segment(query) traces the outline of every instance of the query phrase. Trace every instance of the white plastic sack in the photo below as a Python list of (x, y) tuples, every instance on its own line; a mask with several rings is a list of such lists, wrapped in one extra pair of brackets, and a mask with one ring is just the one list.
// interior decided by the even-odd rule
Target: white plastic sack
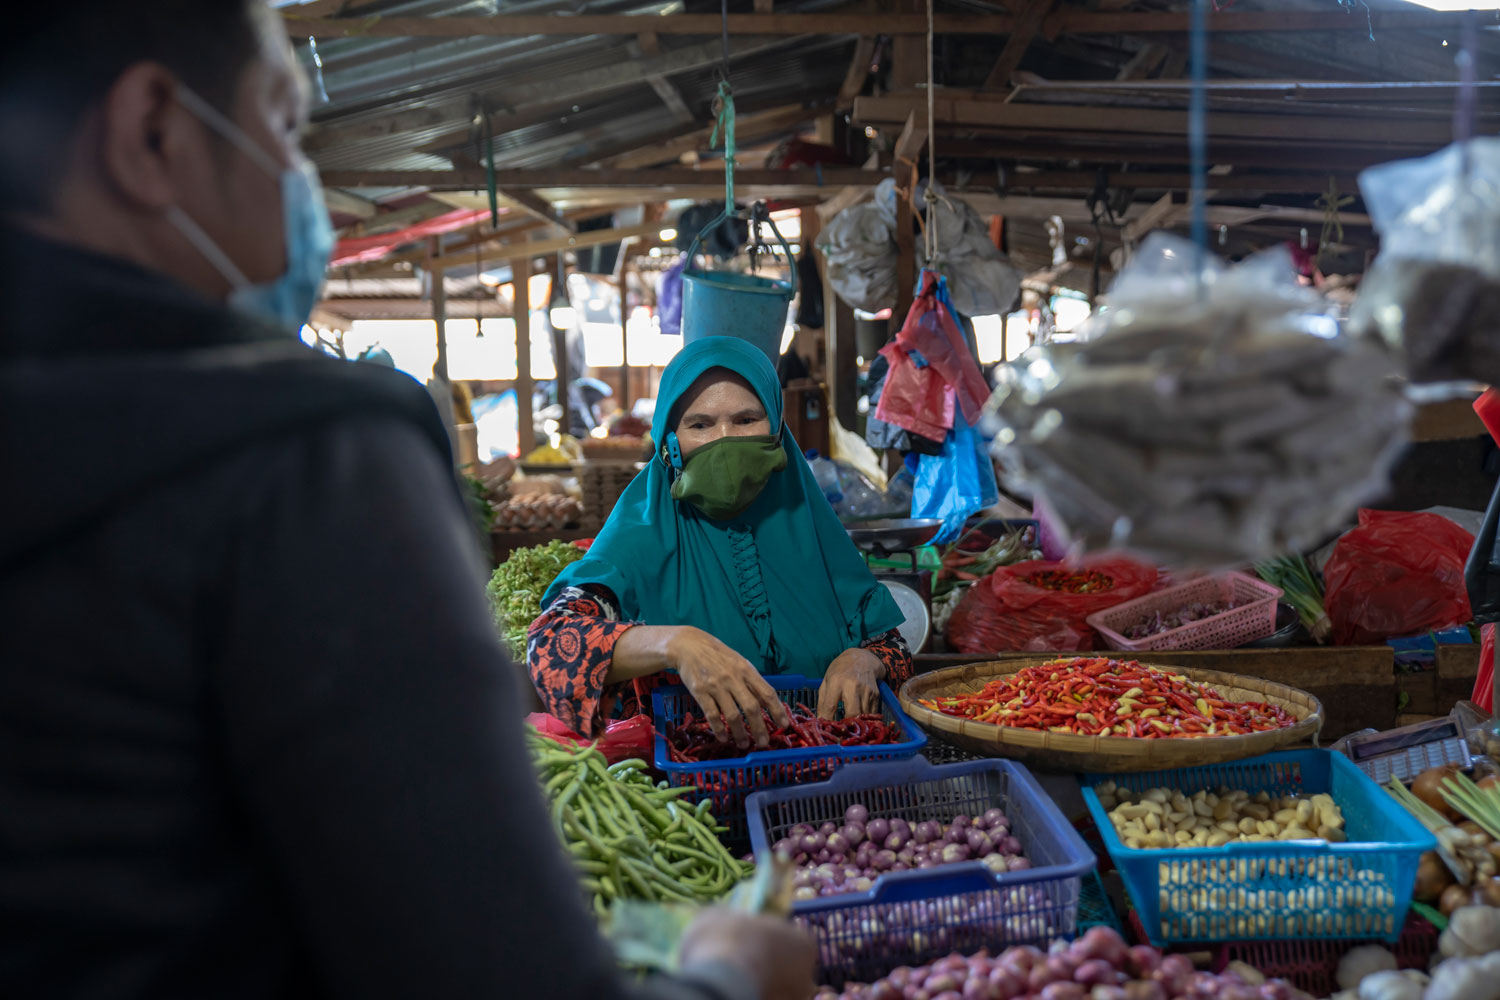
[(1191, 243), (1158, 232), (1150, 237), (1115, 283), (1109, 309), (1089, 319), (1081, 342), (1034, 348), (996, 374), (997, 458), (1014, 474), (1027, 476), (1042, 505), (1090, 549), (1123, 546), (1167, 562), (1215, 567), (1309, 548), (1345, 523), (1361, 503), (1384, 491), (1390, 467), (1406, 437), (1410, 408), (1390, 379), (1400, 368), (1394, 355), (1376, 340), (1339, 334), (1320, 296), (1296, 284), (1289, 254), (1281, 247), (1232, 268), (1206, 254), (1201, 289), (1195, 274), (1198, 251)]
[(1458, 143), (1428, 157), (1383, 164), (1360, 173), (1360, 185), (1371, 219), (1381, 236), (1381, 252), (1364, 279), (1350, 317), (1351, 328), (1381, 337), (1404, 356), (1411, 381), (1432, 385), (1429, 396), (1451, 395), (1466, 389), (1469, 381), (1500, 383), (1500, 137), (1481, 137), (1468, 141), (1468, 173), (1464, 172), (1463, 148)]
[(834, 217), (820, 235), (818, 245), (825, 256), (828, 280), (838, 295), (853, 307), (872, 313), (893, 306), (896, 298), (897, 247), (895, 242), (894, 213), (884, 203), (894, 201), (894, 182), (888, 178), (877, 187), (874, 201), (851, 206)]
[[(928, 259), (924, 241), (918, 240), (918, 260), (920, 266), (938, 271), (947, 277), (950, 298), (956, 311), (968, 317), (1009, 313), (1019, 293), (1023, 275), (990, 240), (988, 224), (970, 205), (958, 200), (940, 197), (934, 204), (927, 223), (928, 227), (936, 229), (937, 255)], [(941, 184), (934, 187), (935, 193), (942, 194)]]

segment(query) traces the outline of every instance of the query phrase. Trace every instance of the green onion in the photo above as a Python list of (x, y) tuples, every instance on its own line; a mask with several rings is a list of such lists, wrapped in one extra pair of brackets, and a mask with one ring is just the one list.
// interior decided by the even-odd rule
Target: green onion
[(1323, 593), (1305, 558), (1300, 555), (1290, 554), (1255, 564), (1255, 570), (1262, 580), (1284, 590), (1283, 600), (1296, 609), (1302, 622), (1314, 640), (1321, 644), (1326, 642), (1333, 628), (1322, 602)]
[(1464, 774), (1458, 773), (1442, 781), (1441, 793), (1445, 802), (1478, 825), (1492, 838), (1500, 840), (1500, 787), (1481, 788)]

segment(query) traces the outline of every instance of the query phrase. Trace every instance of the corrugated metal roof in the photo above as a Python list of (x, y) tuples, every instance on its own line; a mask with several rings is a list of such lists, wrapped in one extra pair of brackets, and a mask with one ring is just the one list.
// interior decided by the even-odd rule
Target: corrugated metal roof
[[(322, 169), (443, 170), (452, 166), (449, 157), (421, 147), (468, 132), (478, 107), (499, 112), (507, 107), (507, 93), (553, 79), (562, 82), (583, 73), (641, 58), (633, 36), (541, 36), (516, 38), (327, 38), (316, 45), (327, 102), (313, 109), (314, 126), (338, 137), (331, 145), (311, 144), (314, 158)], [(525, 119), (494, 137), (496, 166), (518, 168), (585, 163), (593, 153), (603, 155), (646, 144), (684, 126), (645, 78), (550, 108), (521, 109)], [(731, 79), (741, 111), (831, 96), (842, 80), (853, 43), (849, 36), (774, 39), (758, 52), (731, 60)], [(552, 0), (423, 0), (360, 5), (358, 14), (431, 17), (525, 12), (656, 13), (683, 11), (682, 0), (585, 0), (564, 5)], [(706, 125), (719, 70), (716, 65), (705, 65), (669, 76), (700, 125)], [(433, 112), (421, 125), (373, 136), (348, 135), (349, 127), (387, 125), (392, 114), (416, 110)], [(662, 56), (701, 47), (712, 39), (665, 37), (660, 42)], [(796, 9), (813, 11), (841, 0), (811, 0)], [(309, 71), (316, 74), (309, 45), (298, 47)], [(389, 189), (362, 194), (380, 199), (402, 193)], [(694, 9), (716, 9), (697, 0)]]

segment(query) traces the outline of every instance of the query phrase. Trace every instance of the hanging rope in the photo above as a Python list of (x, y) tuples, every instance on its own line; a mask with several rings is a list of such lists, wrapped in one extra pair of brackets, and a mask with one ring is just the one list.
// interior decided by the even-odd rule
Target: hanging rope
[(1201, 276), (1205, 256), (1207, 251), (1206, 211), (1207, 139), (1206, 133), (1207, 13), (1208, 0), (1193, 0), (1190, 42), (1191, 87), (1188, 124), (1191, 173), (1191, 237), (1198, 251), (1199, 257), (1197, 272)]
[(1459, 69), (1460, 86), (1455, 105), (1453, 130), (1455, 142), (1459, 144), (1461, 175), (1467, 179), (1471, 171), (1471, 154), (1469, 140), (1473, 134), (1476, 115), (1477, 98), (1476, 91), (1475, 51), (1478, 37), (1477, 14), (1473, 9), (1465, 13), (1460, 52), (1454, 57)]
[(721, 80), (714, 103), (715, 123), (710, 139), (710, 149), (718, 145), (720, 133), (724, 138), (725, 174), (725, 212), (731, 214), (735, 211), (734, 178), (736, 151), (735, 128), (735, 111), (732, 90), (727, 80)]
[[(935, 129), (934, 16), (934, 0), (927, 0), (926, 67), (927, 140), (928, 154), (928, 179), (924, 200), (929, 215), (938, 199), (934, 189), (936, 181), (935, 158), (936, 133)], [(935, 223), (930, 227), (923, 225), (922, 230), (927, 258), (930, 264), (937, 259), (937, 227)], [(917, 170), (913, 167), (913, 185), (915, 185)]]

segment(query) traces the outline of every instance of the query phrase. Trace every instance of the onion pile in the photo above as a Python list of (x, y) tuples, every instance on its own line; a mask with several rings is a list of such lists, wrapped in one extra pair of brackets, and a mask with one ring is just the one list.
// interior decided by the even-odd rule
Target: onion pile
[(826, 967), (872, 964), (885, 969), (897, 962), (915, 963), (951, 951), (968, 952), (1000, 942), (1048, 941), (1059, 933), (1059, 919), (1069, 907), (1036, 884), (1023, 884), (954, 896), (899, 902), (888, 902), (803, 915), (797, 918), (818, 940), (820, 962)]
[(1306, 1000), (1306, 995), (1281, 980), (1253, 984), (1234, 971), (1217, 974), (1195, 971), (1191, 961), (1180, 955), (1163, 955), (1150, 946), (1129, 947), (1116, 931), (1096, 926), (1072, 943), (1057, 941), (1047, 953), (1030, 946), (1011, 947), (993, 959), (983, 950), (970, 957), (955, 954), (919, 968), (900, 967), (873, 984), (846, 984), (842, 993), (824, 987), (814, 1000)]
[(867, 891), (883, 873), (932, 868), (978, 860), (994, 873), (1027, 870), (1031, 863), (1023, 856), (1020, 840), (1010, 832), (1010, 821), (1003, 811), (994, 807), (977, 816), (958, 815), (946, 824), (931, 819), (913, 824), (901, 817), (872, 817), (865, 804), (849, 805), (842, 825), (829, 821), (816, 828), (809, 824), (798, 824), (773, 846), (774, 852), (792, 859), (799, 867), (794, 880), (794, 899), (803, 900), (844, 893)]

